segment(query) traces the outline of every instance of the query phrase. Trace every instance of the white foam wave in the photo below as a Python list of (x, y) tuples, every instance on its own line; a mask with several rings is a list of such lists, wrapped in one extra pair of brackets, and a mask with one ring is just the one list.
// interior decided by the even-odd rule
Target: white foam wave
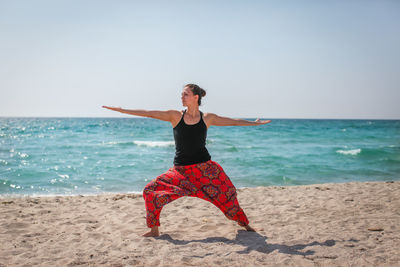
[(157, 147), (166, 147), (175, 145), (174, 141), (133, 141), (133, 143), (140, 146)]
[(113, 141), (111, 142), (103, 142), (103, 144), (112, 145), (120, 144), (117, 142)]
[(69, 179), (69, 175), (65, 174), (66, 175), (58, 174), (58, 176), (64, 179)]
[(351, 150), (337, 150), (336, 152), (340, 154), (349, 155), (356, 155), (360, 153), (361, 151), (361, 149), (353, 149)]
[(25, 158), (29, 156), (29, 155), (25, 153), (17, 152), (17, 153), (21, 158)]

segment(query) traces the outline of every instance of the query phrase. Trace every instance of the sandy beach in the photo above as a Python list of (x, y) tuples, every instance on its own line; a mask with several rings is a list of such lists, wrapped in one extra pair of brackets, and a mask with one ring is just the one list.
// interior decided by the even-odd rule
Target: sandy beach
[(148, 229), (145, 223), (145, 209), (142, 194), (111, 194), (92, 196), (75, 196), (0, 198), (0, 209), (0, 266), (188, 266), (398, 266), (400, 259), (399, 249), (400, 245), (400, 182), (353, 182), (349, 183), (294, 186), (283, 187), (277, 186), (238, 189), (238, 200), (250, 220), (250, 225), (260, 231), (248, 232), (234, 222), (227, 219), (218, 208), (199, 198), (184, 197), (174, 201), (165, 206), (161, 214), (160, 237), (141, 237)]

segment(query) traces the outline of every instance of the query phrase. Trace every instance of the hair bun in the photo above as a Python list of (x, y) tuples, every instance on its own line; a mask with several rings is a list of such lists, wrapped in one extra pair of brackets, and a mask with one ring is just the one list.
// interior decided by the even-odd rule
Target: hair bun
[(199, 96), (198, 101), (199, 107), (201, 104), (201, 98), (205, 96), (206, 95), (206, 91), (197, 85), (195, 84), (187, 84), (183, 87), (185, 88), (186, 87), (190, 88), (194, 95), (198, 95)]

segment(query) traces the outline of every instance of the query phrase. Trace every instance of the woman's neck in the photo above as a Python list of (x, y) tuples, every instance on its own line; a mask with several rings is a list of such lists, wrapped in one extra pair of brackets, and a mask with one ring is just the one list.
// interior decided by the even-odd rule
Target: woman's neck
[(197, 114), (199, 114), (199, 110), (198, 106), (196, 107), (192, 107), (188, 106), (187, 109), (186, 114), (189, 114), (189, 116), (194, 118), (195, 116), (196, 118)]

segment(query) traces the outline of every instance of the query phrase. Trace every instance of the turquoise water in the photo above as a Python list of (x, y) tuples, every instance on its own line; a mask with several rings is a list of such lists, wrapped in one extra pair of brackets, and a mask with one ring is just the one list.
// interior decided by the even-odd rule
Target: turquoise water
[[(0, 118), (0, 195), (62, 195), (95, 194), (110, 192), (141, 192), (147, 183), (173, 166), (173, 159), (175, 150), (171, 123), (145, 118)], [(211, 126), (208, 131), (207, 146), (213, 160), (220, 163), (237, 188), (274, 185), (295, 185), (338, 182), (400, 180), (400, 120), (331, 120), (273, 119), (270, 124), (258, 126)]]

